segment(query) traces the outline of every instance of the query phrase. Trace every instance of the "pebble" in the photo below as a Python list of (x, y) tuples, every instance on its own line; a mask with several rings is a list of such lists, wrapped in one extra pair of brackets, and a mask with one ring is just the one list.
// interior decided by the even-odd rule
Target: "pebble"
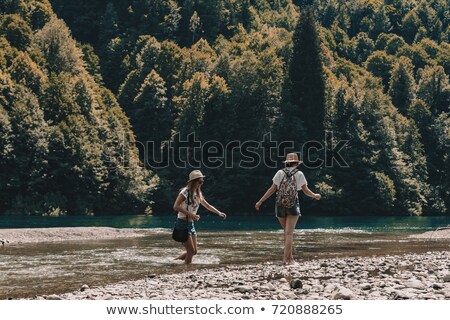
[(405, 282), (405, 286), (409, 288), (412, 288), (422, 290), (426, 288), (424, 284), (420, 281), (416, 279), (412, 279)]
[(360, 287), (361, 290), (368, 290), (372, 289), (372, 285), (369, 283), (363, 283), (365, 284), (361, 284)]
[(290, 287), (293, 289), (298, 289), (302, 288), (303, 284), (302, 284), (301, 280), (297, 279), (293, 279), (290, 283)]
[[(450, 275), (447, 270), (450, 263), (450, 252), (433, 252), (424, 254), (409, 254), (394, 256), (353, 257), (342, 259), (321, 259), (302, 261), (293, 266), (287, 266), (271, 262), (252, 265), (226, 266), (213, 269), (198, 269), (172, 274), (152, 275), (141, 280), (127, 281), (91, 288), (86, 284), (76, 291), (57, 295), (39, 296), (31, 298), (52, 300), (67, 299), (73, 300), (84, 299), (121, 300), (134, 299), (167, 300), (203, 299), (236, 300), (242, 299), (291, 300), (329, 300), (366, 300), (411, 299), (450, 299)], [(436, 270), (434, 274), (423, 272), (430, 269)]]

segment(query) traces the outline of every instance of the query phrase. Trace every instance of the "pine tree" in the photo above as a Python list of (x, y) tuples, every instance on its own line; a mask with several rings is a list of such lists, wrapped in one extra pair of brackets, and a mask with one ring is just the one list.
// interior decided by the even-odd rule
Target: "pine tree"
[(36, 35), (37, 44), (44, 55), (47, 63), (47, 68), (49, 72), (59, 73), (64, 72), (75, 75), (81, 71), (82, 67), (82, 53), (71, 36), (70, 30), (62, 20), (54, 18), (41, 29)]
[(118, 15), (113, 3), (109, 2), (106, 7), (105, 12), (101, 19), (100, 24), (99, 34), (98, 36), (100, 44), (107, 45), (111, 39), (117, 37), (119, 30), (119, 26)]
[(202, 24), (200, 18), (197, 12), (195, 10), (194, 12), (190, 19), (189, 25), (189, 29), (192, 33), (192, 43), (193, 45), (196, 41), (196, 35), (201, 32)]
[(289, 68), (289, 78), (291, 82), (290, 90), (291, 100), (292, 104), (298, 106), (298, 116), (303, 119), (307, 130), (309, 139), (316, 139), (320, 141), (323, 139), (324, 131), (324, 116), (325, 110), (324, 103), (325, 90), (320, 46), (313, 13), (311, 9), (307, 8), (302, 13), (293, 36), (293, 44), (294, 46)]
[(32, 31), (26, 22), (20, 16), (16, 14), (10, 15), (4, 15), (0, 16), (0, 36), (4, 36), (11, 44), (13, 46), (20, 50), (26, 50), (29, 46), (31, 42), (32, 36)]
[(443, 112), (448, 112), (450, 104), (449, 97), (449, 79), (444, 70), (441, 66), (432, 67), (427, 65), (420, 75), (420, 79), (418, 85), (418, 90), (417, 94), (419, 98), (426, 102), (430, 109), (433, 115), (437, 115)]
[(391, 95), (393, 103), (403, 115), (406, 115), (408, 109), (415, 96), (415, 82), (413, 74), (413, 66), (411, 62), (408, 58), (401, 57), (394, 65), (390, 82), (389, 90), (389, 94)]
[(134, 99), (132, 108), (130, 112), (134, 131), (139, 142), (145, 143), (148, 141), (154, 142), (159, 148), (160, 142), (170, 139), (170, 131), (172, 127), (170, 110), (166, 106), (166, 90), (164, 81), (155, 70), (152, 70), (145, 79), (141, 86), (137, 95)]

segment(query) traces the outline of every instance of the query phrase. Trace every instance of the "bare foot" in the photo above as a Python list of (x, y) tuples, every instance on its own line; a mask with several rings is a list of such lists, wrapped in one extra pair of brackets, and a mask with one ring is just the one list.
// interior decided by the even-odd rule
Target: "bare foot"
[(183, 253), (181, 254), (177, 257), (173, 260), (185, 260), (186, 254), (187, 253)]

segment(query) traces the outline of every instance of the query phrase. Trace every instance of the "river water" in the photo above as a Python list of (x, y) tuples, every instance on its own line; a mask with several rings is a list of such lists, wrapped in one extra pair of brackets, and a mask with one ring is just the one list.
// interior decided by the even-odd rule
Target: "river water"
[[(0, 218), (0, 228), (86, 226), (106, 226), (147, 229), (150, 235), (141, 238), (87, 241), (68, 241), (15, 245), (0, 247), (0, 299), (30, 297), (40, 295), (65, 292), (78, 289), (84, 284), (92, 286), (124, 280), (141, 278), (150, 275), (164, 273), (179, 272), (188, 268), (214, 268), (229, 264), (241, 264), (271, 261), (280, 261), (283, 249), (283, 234), (275, 218), (262, 216), (232, 217), (224, 221), (215, 216), (204, 216), (196, 225), (199, 236), (199, 254), (195, 256), (193, 265), (187, 266), (172, 259), (182, 252), (182, 247), (170, 239), (170, 227), (173, 223), (173, 217), (78, 217), (52, 218)], [(450, 217), (340, 217), (304, 217), (299, 222), (294, 237), (294, 255), (297, 261), (329, 257), (352, 256), (363, 256), (449, 250), (450, 244), (449, 240), (411, 239), (410, 235), (430, 230), (450, 224)]]

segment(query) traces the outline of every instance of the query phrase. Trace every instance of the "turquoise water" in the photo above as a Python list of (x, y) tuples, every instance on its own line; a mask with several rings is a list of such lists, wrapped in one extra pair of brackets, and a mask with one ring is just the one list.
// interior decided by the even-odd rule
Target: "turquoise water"
[[(297, 229), (306, 229), (356, 230), (378, 232), (419, 232), (433, 230), (439, 227), (450, 225), (450, 216), (426, 217), (409, 217), (403, 216), (397, 217), (349, 216), (339, 217), (305, 216), (300, 218)], [(56, 227), (99, 226), (122, 228), (167, 229), (172, 228), (175, 217), (171, 216), (128, 216), (80, 217), (0, 217), (0, 228), (33, 228)], [(230, 231), (245, 230), (252, 231), (257, 230), (266, 231), (279, 229), (279, 224), (276, 218), (272, 216), (229, 216), (225, 221), (214, 215), (202, 215), (200, 221), (196, 222), (197, 228), (203, 230), (225, 230)]]

